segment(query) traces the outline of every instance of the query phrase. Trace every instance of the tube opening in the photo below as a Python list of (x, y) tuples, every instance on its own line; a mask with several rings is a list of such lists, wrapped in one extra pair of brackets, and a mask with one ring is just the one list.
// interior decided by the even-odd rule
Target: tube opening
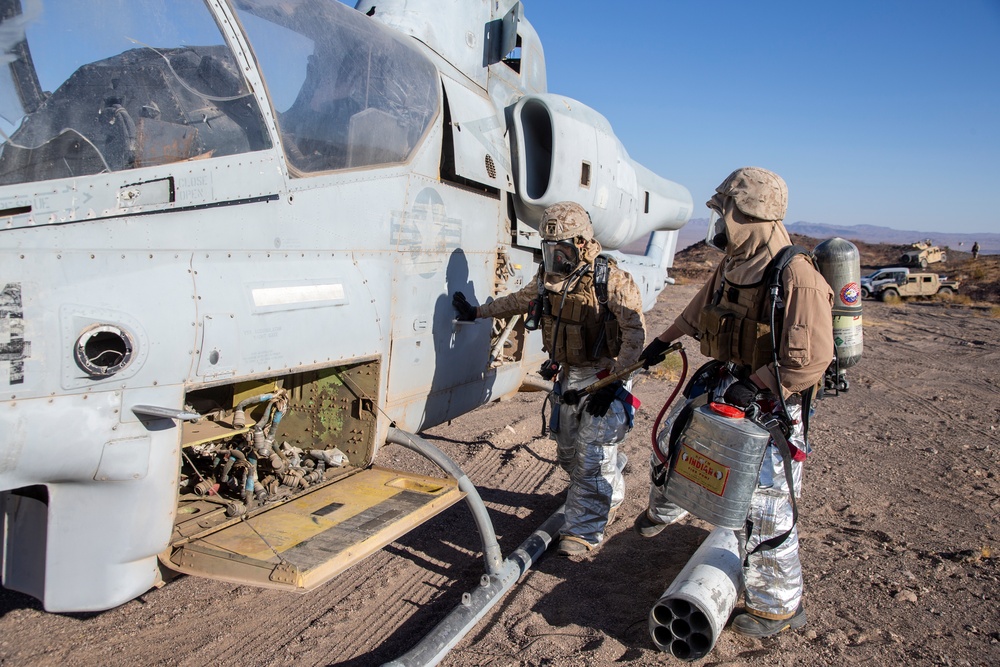
[(713, 643), (708, 635), (700, 633), (693, 633), (688, 639), (693, 652), (693, 660), (704, 656), (711, 650)]
[(687, 601), (675, 598), (667, 601), (666, 605), (675, 616), (683, 618), (689, 616), (691, 612), (691, 605)]
[(679, 639), (670, 644), (670, 653), (681, 660), (690, 660), (692, 653), (690, 646), (686, 641)]
[(684, 619), (677, 618), (670, 625), (671, 632), (678, 638), (687, 638), (691, 633), (691, 628), (688, 622)]
[(652, 633), (652, 638), (657, 647), (662, 651), (668, 651), (674, 638), (668, 627), (664, 626), (659, 626), (654, 629)]
[(711, 627), (708, 617), (701, 610), (694, 610), (688, 619), (693, 632), (702, 633), (711, 632)]
[(668, 625), (673, 621), (674, 616), (670, 609), (663, 605), (658, 604), (653, 607), (652, 613), (653, 621), (661, 625)]

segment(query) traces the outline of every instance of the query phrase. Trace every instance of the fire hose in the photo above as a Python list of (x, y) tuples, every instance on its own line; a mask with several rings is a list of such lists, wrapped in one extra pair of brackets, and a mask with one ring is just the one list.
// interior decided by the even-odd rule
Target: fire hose
[[(570, 405), (574, 405), (584, 398), (618, 381), (625, 379), (634, 372), (647, 365), (649, 361), (641, 359), (613, 374), (601, 378), (582, 389), (571, 389), (562, 393), (561, 401)], [(675, 342), (664, 351), (664, 355), (680, 350), (684, 363), (684, 372), (681, 379), (682, 384), (687, 367), (687, 360), (681, 342)], [(677, 388), (668, 401), (668, 405), (672, 401)]]
[(663, 455), (658, 446), (658, 434), (660, 424), (664, 416), (684, 384), (688, 370), (688, 361), (686, 353), (679, 342), (675, 342), (668, 350), (668, 352), (675, 349), (679, 350), (682, 361), (682, 370), (679, 379), (670, 395), (655, 419), (651, 433), (651, 437), (652, 451), (661, 464), (667, 465), (667, 457)]

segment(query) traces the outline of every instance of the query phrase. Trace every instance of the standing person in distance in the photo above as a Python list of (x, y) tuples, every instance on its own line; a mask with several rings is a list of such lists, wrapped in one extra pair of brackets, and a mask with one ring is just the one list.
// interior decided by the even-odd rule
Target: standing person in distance
[[(832, 323), (833, 292), (807, 255), (795, 255), (781, 273), (780, 304), (771, 298), (764, 276), (777, 254), (792, 243), (782, 222), (787, 208), (787, 186), (781, 177), (765, 168), (745, 167), (730, 173), (707, 204), (712, 213), (706, 243), (726, 253), (713, 274), (673, 323), (645, 348), (640, 357), (658, 364), (666, 347), (685, 334), (700, 341), (702, 353), (716, 361), (695, 374), (685, 394), (690, 402), (722, 401), (743, 409), (755, 402), (764, 413), (780, 413), (787, 424), (792, 460), (790, 464), (795, 496), (800, 496), (803, 463), (810, 449), (805, 435), (813, 389), (821, 383), (834, 354)], [(736, 532), (744, 555), (745, 610), (733, 619), (732, 628), (741, 634), (762, 637), (805, 626), (806, 618), (802, 603), (802, 575), (798, 552), (798, 538), (783, 458), (772, 440), (765, 451), (757, 487), (752, 496), (745, 529)], [(654, 455), (648, 509), (635, 521), (635, 529), (642, 537), (652, 537), (688, 513), (667, 499), (665, 473)], [(776, 359), (771, 345), (772, 303), (778, 303), (774, 324), (778, 347)], [(671, 422), (679, 417), (682, 405), (671, 414)]]
[(565, 520), (556, 553), (566, 556), (583, 555), (600, 545), (619, 505), (624, 501), (624, 479), (621, 473), (627, 458), (617, 450), (632, 426), (634, 409), (639, 403), (628, 391), (631, 381), (617, 381), (573, 403), (568, 390), (580, 391), (607, 373), (614, 373), (636, 363), (645, 340), (641, 293), (629, 274), (616, 266), (615, 260), (600, 256), (602, 247), (594, 237), (589, 214), (575, 202), (560, 202), (545, 209), (540, 226), (543, 263), (534, 279), (520, 290), (476, 308), (458, 291), (452, 301), (462, 321), (481, 317), (505, 317), (532, 312), (540, 319), (544, 349), (550, 357), (541, 371), (556, 379), (555, 397), (559, 428), (554, 430), (559, 464), (569, 475), (570, 480), (565, 507)]

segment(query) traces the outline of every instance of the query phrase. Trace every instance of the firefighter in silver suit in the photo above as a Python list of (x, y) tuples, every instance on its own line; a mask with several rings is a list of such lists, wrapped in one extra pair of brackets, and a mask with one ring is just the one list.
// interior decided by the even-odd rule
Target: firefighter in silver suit
[(609, 373), (615, 373), (637, 362), (645, 340), (641, 293), (629, 274), (617, 267), (613, 259), (601, 256), (602, 247), (594, 237), (589, 214), (574, 202), (562, 202), (546, 208), (540, 224), (543, 263), (534, 279), (519, 291), (475, 307), (459, 292), (452, 297), (460, 319), (469, 320), (479, 317), (503, 317), (534, 312), (543, 335), (543, 349), (550, 355), (542, 374), (547, 371), (555, 381), (553, 410), (558, 412), (558, 427), (552, 429), (560, 466), (568, 473), (570, 481), (565, 507), (565, 521), (556, 552), (566, 556), (584, 555), (601, 544), (607, 527), (624, 498), (624, 454), (618, 454), (618, 446), (630, 431), (637, 400), (630, 394), (630, 380), (617, 381), (578, 400), (568, 398)]
[[(765, 453), (745, 528), (737, 532), (744, 555), (745, 610), (732, 621), (734, 631), (759, 638), (805, 625), (806, 618), (802, 603), (802, 579), (792, 501), (787, 479), (791, 478), (796, 499), (801, 492), (802, 466), (810, 448), (805, 434), (813, 388), (820, 384), (833, 356), (832, 290), (806, 254), (796, 254), (780, 273), (780, 298), (773, 299), (764, 278), (778, 252), (792, 243), (782, 222), (787, 208), (787, 186), (778, 174), (758, 167), (738, 168), (723, 181), (707, 204), (712, 213), (706, 243), (726, 253), (713, 274), (676, 320), (644, 349), (640, 357), (657, 364), (668, 345), (685, 334), (700, 341), (701, 352), (715, 361), (695, 374), (685, 393), (689, 403), (716, 400), (743, 408), (755, 403), (766, 413), (780, 413), (787, 425), (790, 463), (786, 472), (785, 460), (772, 439)], [(652, 482), (648, 509), (635, 522), (636, 532), (650, 538), (687, 513), (665, 497), (665, 477), (658, 457), (651, 459)], [(669, 419), (677, 420), (683, 406), (678, 406)], [(776, 351), (772, 349), (771, 327), (775, 328)], [(674, 431), (674, 423), (667, 423), (667, 433)]]

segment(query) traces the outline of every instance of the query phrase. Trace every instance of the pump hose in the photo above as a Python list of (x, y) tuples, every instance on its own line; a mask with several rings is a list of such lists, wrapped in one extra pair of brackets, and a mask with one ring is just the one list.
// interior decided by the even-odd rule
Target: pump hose
[(654, 422), (651, 435), (652, 447), (652, 451), (661, 464), (667, 465), (667, 458), (660, 452), (657, 441), (659, 426), (666, 412), (675, 399), (681, 387), (683, 387), (688, 369), (688, 360), (685, 352), (682, 347), (679, 351), (682, 359), (682, 369), (680, 377), (672, 392), (657, 416)]

